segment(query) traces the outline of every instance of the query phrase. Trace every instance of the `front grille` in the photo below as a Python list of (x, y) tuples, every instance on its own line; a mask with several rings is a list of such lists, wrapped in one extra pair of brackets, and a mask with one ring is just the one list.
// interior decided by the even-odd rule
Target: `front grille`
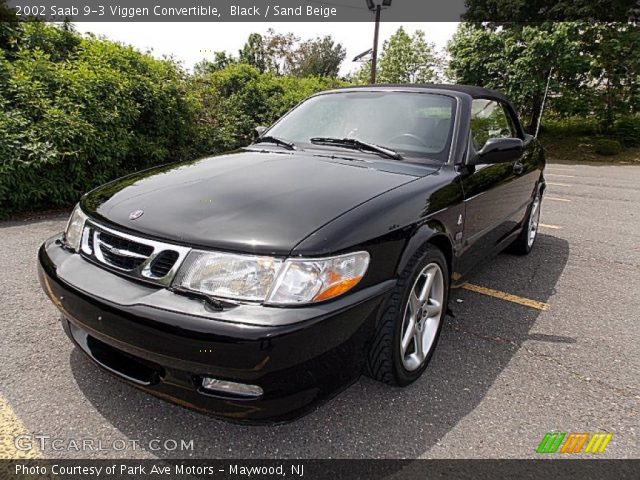
[(178, 252), (171, 250), (167, 250), (158, 255), (152, 263), (150, 267), (151, 272), (156, 276), (161, 277), (165, 276), (171, 269), (177, 260), (179, 255)]
[(161, 284), (166, 286), (170, 284), (179, 266), (191, 249), (147, 239), (116, 231), (96, 224), (92, 221), (88, 221), (84, 227), (81, 252), (84, 257), (102, 266), (128, 276), (149, 282)]
[(103, 244), (100, 245), (101, 253), (106, 262), (112, 266), (125, 270), (132, 270), (138, 267), (143, 263), (146, 258), (134, 258), (118, 255), (107, 249), (108, 247)]
[[(105, 232), (98, 231), (94, 235), (94, 244), (97, 239), (97, 244), (100, 251), (98, 257), (102, 256), (105, 261), (113, 267), (128, 271), (134, 270), (142, 265), (150, 256), (154, 250), (152, 246), (142, 244)], [(165, 273), (166, 274), (170, 269), (173, 263)]]
[(104, 231), (98, 233), (100, 241), (111, 246), (112, 247), (128, 251), (147, 257), (154, 251), (153, 247), (149, 245), (143, 244), (114, 235)]

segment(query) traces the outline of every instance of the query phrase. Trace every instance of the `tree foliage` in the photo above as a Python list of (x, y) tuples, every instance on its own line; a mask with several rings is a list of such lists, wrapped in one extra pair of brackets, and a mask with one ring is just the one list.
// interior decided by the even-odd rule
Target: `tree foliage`
[(265, 36), (255, 33), (250, 34), (248, 40), (239, 52), (237, 62), (250, 65), (262, 72), (268, 72), (280, 75), (292, 75), (300, 77), (316, 76), (325, 77), (337, 77), (341, 63), (345, 60), (346, 51), (340, 43), (336, 43), (330, 36), (320, 37), (302, 42), (293, 33), (277, 33), (270, 28)]
[(325, 77), (338, 77), (340, 66), (344, 60), (346, 55), (346, 51), (340, 43), (335, 43), (331, 36), (325, 36), (325, 37), (308, 40), (300, 44), (294, 53), (295, 62), (291, 72), (298, 77), (316, 76)]
[(231, 56), (225, 51), (215, 51), (214, 54), (214, 58), (212, 61), (205, 59), (197, 63), (194, 67), (194, 72), (197, 74), (204, 74), (222, 70), (229, 66), (229, 65), (237, 63), (237, 59)]
[(386, 83), (431, 83), (437, 79), (437, 60), (434, 51), (434, 45), (426, 41), (424, 31), (418, 30), (410, 37), (401, 26), (384, 44), (379, 64), (380, 70), (378, 75), (381, 82)]
[[(442, 59), (436, 54), (434, 44), (427, 42), (423, 31), (417, 30), (413, 35), (409, 35), (401, 26), (383, 45), (378, 65), (377, 83), (392, 83), (396, 84), (409, 83), (433, 83), (439, 80), (439, 74), (442, 64)], [(354, 80), (358, 83), (370, 83), (371, 62), (364, 63)]]
[(640, 32), (635, 25), (624, 23), (548, 22), (540, 24), (510, 24), (506, 25), (462, 23), (448, 47), (450, 55), (449, 75), (454, 82), (490, 87), (501, 90), (509, 96), (526, 119), (529, 130), (534, 130), (538, 120), (547, 83), (550, 87), (548, 105), (550, 111), (560, 116), (593, 115), (598, 118), (603, 129), (610, 129), (618, 116), (633, 114), (638, 111), (639, 102), (638, 81), (640, 73)]
[(339, 81), (329, 78), (312, 77), (300, 78), (289, 76), (280, 76), (273, 73), (263, 73), (253, 66), (242, 64), (233, 64), (225, 69), (195, 76), (189, 80), (189, 90), (199, 106), (196, 123), (199, 127), (193, 141), (210, 153), (233, 149), (249, 143), (253, 137), (255, 127), (259, 125), (269, 125), (306, 97), (318, 91), (341, 86)]
[(259, 33), (251, 33), (249, 36), (247, 41), (239, 53), (239, 63), (243, 63), (254, 67), (261, 72), (266, 72), (269, 64), (266, 51), (264, 38)]

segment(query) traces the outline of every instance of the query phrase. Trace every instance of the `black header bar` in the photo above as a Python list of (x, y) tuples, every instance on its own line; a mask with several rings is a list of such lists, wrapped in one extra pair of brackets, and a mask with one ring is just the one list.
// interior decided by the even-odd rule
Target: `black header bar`
[(382, 0), (367, 1), (363, 0), (46, 0), (7, 0), (8, 5), (13, 8), (17, 17), (24, 20), (33, 19), (52, 21), (62, 21), (67, 18), (75, 22), (89, 21), (94, 22), (310, 22), (368, 22), (372, 20), (373, 14), (369, 7), (380, 4), (382, 9), (381, 20), (385, 22), (440, 22), (463, 21), (492, 22), (597, 21), (637, 21), (640, 17), (640, 0), (392, 0), (390, 6), (384, 6)]

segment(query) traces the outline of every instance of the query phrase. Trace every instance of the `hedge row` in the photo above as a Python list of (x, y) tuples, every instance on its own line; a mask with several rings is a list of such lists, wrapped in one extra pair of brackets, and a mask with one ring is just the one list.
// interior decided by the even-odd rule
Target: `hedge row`
[(37, 23), (26, 23), (13, 28), (10, 37), (0, 30), (0, 218), (20, 211), (68, 206), (74, 203), (83, 192), (117, 177), (151, 166), (214, 153), (240, 146), (248, 142), (256, 125), (269, 123), (310, 93), (334, 86), (336, 81), (316, 78), (298, 79), (262, 74), (248, 65), (238, 65), (202, 76), (190, 76), (171, 60), (159, 60), (130, 48), (107, 40), (83, 37), (65, 28)]
[(541, 132), (544, 134), (555, 136), (599, 136), (606, 135), (609, 140), (617, 141), (621, 146), (628, 147), (636, 147), (640, 146), (640, 115), (625, 116), (620, 118), (615, 121), (610, 131), (603, 131), (598, 120), (594, 118), (574, 117), (559, 119), (549, 118), (544, 120), (542, 126)]

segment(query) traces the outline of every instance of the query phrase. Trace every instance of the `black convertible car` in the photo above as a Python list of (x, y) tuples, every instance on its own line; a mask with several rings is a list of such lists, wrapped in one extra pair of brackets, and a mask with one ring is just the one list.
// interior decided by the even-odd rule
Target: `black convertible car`
[(387, 383), (404, 386), (420, 378), (433, 354), (447, 310), (449, 289), (462, 282), (475, 265), (508, 247), (517, 254), (528, 254), (535, 242), (544, 187), (544, 155), (536, 139), (524, 133), (512, 106), (501, 94), (480, 88), (461, 86), (374, 86), (326, 91), (307, 99), (267, 129), (259, 129), (257, 140), (246, 148), (219, 156), (159, 167), (116, 180), (83, 196), (71, 216), (65, 232), (46, 241), (39, 250), (39, 276), (43, 288), (62, 313), (62, 325), (72, 341), (100, 366), (151, 394), (233, 420), (255, 422), (291, 419), (365, 374)]

